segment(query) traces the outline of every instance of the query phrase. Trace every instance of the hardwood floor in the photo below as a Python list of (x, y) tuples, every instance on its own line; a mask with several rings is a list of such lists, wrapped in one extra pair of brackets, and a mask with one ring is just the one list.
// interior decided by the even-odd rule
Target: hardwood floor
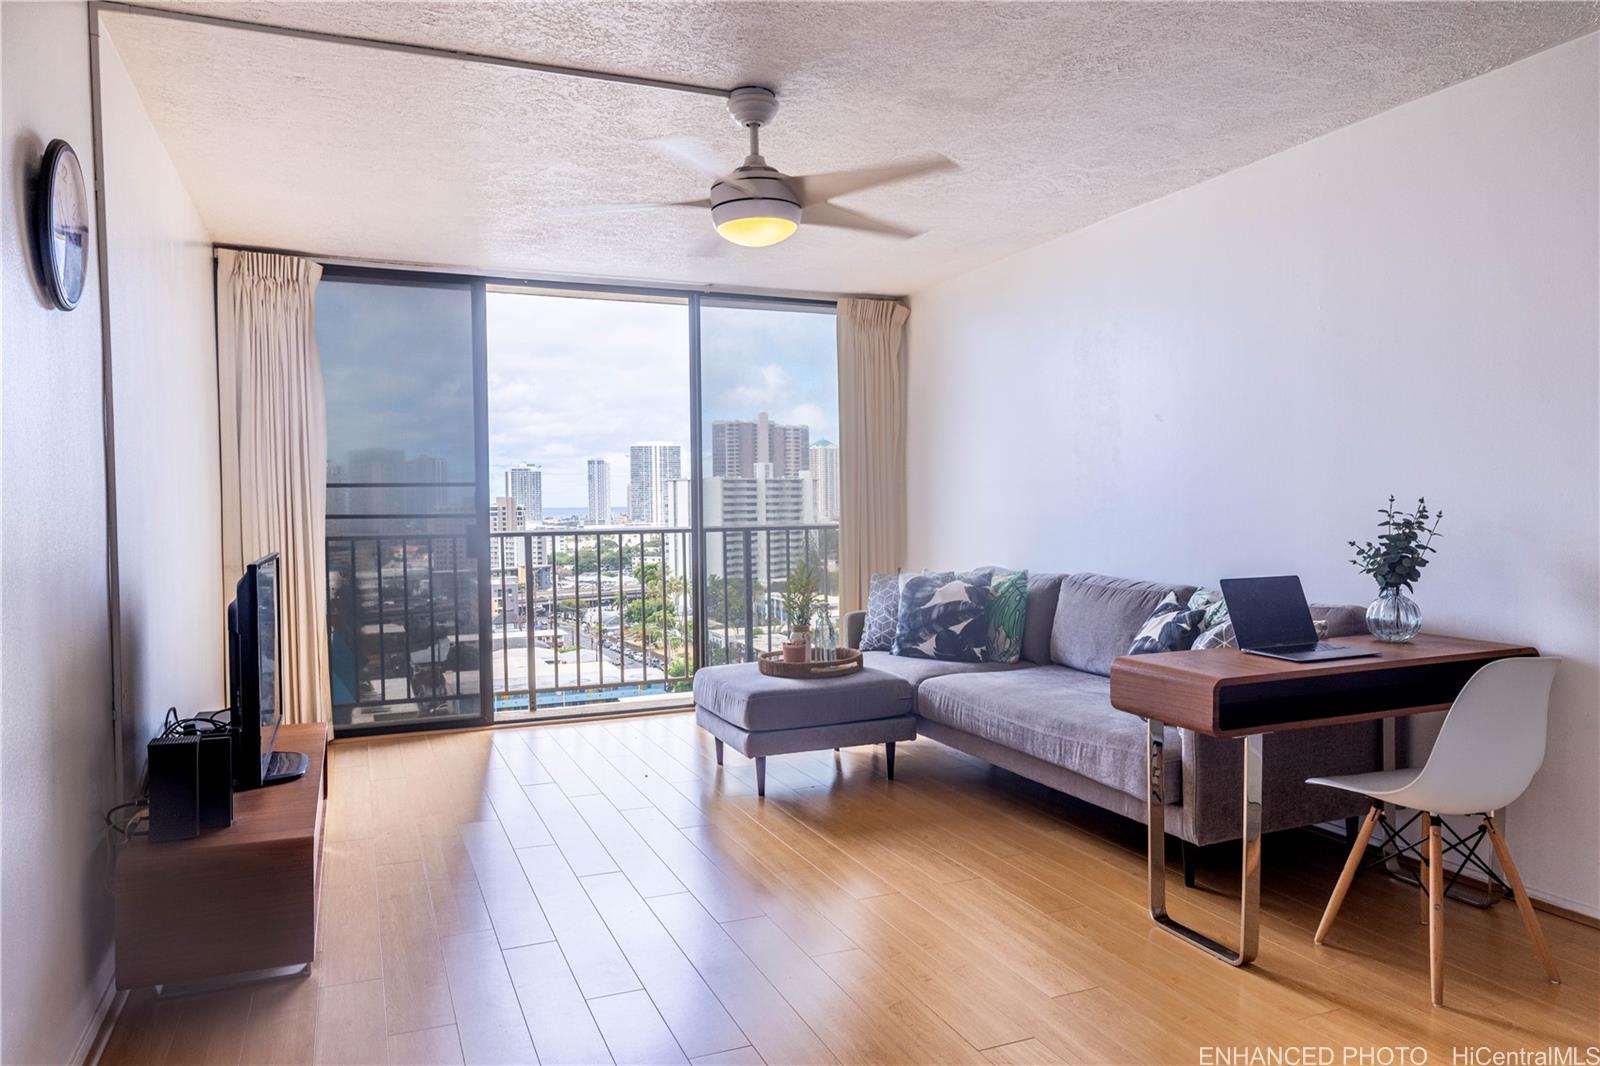
[[(1312, 938), (1347, 849), (1342, 841), (1302, 831), (1265, 840), (1261, 959), (1235, 971), (1152, 927), (1144, 908), (1143, 830), (926, 740), (901, 745), (896, 782), (884, 779), (882, 747), (771, 758), (766, 800), (756, 798), (753, 764), (730, 751), (722, 769), (690, 716), (671, 716), (334, 744), (317, 962), (311, 977), (184, 998), (130, 995), (101, 1060), (107, 1063), (994, 1063), (1197, 1063), (1203, 1047), (1330, 1046), (1425, 1046), (1435, 1061), (1451, 1062), (1451, 1047), (1532, 1048), (1600, 1043), (1600, 930), (1541, 915), (1564, 985), (1548, 984), (1512, 903), (1483, 912), (1449, 902), (1444, 1008), (1429, 1006), (1428, 929), (1418, 923), (1416, 890), (1369, 872), (1356, 881), (1324, 946)], [(1168, 883), (1174, 913), (1219, 939), (1231, 936), (1237, 850), (1208, 854), (1196, 891)]]

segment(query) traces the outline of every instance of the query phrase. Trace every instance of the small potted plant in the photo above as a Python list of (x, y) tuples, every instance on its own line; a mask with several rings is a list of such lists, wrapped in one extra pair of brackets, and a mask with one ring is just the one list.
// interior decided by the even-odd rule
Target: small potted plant
[(1383, 530), (1376, 543), (1349, 541), (1356, 554), (1351, 563), (1375, 580), (1379, 588), (1379, 595), (1368, 607), (1366, 617), (1368, 629), (1379, 640), (1390, 642), (1407, 642), (1419, 631), (1422, 619), (1420, 607), (1404, 594), (1414, 586), (1434, 549), (1432, 545), (1443, 512), (1431, 513), (1421, 497), (1414, 511), (1409, 513), (1395, 509), (1395, 498), (1391, 495), (1386, 508), (1380, 508)]
[(790, 569), (782, 596), (782, 605), (791, 636), (782, 646), (782, 658), (785, 663), (800, 663), (806, 661), (809, 649), (810, 623), (817, 604), (817, 583), (815, 574), (804, 560)]

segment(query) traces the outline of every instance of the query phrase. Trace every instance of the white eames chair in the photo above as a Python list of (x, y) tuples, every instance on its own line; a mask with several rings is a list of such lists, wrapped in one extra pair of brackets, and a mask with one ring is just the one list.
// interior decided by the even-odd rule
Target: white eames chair
[[(1426, 893), (1432, 1001), (1437, 1006), (1443, 1003), (1443, 907), (1446, 888), (1443, 865), (1442, 815), (1481, 815), (1483, 825), (1467, 839), (1457, 836), (1448, 849), (1464, 856), (1463, 868), (1471, 863), (1511, 893), (1550, 982), (1559, 983), (1557, 969), (1512, 857), (1493, 816), (1523, 793), (1544, 760), (1550, 691), (1560, 658), (1524, 657), (1493, 661), (1471, 676), (1450, 708), (1426, 763), (1419, 769), (1401, 769), (1309, 779), (1308, 783), (1362, 794), (1372, 798), (1372, 806), (1362, 824), (1314, 938), (1319, 945), (1325, 940), (1364, 856), (1374, 829), (1382, 825), (1392, 841), (1399, 838), (1384, 816), (1384, 803), (1419, 811), (1426, 853), (1421, 857)], [(1505, 870), (1505, 882), (1475, 856), (1475, 847), (1486, 834)]]

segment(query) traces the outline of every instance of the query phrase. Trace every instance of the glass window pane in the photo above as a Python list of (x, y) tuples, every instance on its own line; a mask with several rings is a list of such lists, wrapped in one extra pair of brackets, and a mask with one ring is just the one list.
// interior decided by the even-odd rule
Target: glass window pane
[(687, 301), (492, 290), (487, 300), (492, 636), (495, 714), (501, 720), (595, 709), (635, 709), (667, 699), (681, 703), (693, 670), (689, 465), (690, 389)]
[(758, 652), (777, 650), (791, 631), (781, 600), (792, 576), (809, 569), (821, 598), (811, 622), (814, 643), (826, 643), (838, 631), (838, 397), (835, 318), (831, 310), (800, 310), (771, 304), (702, 304), (702, 450), (706, 567), (707, 663), (752, 660)]
[(475, 466), (471, 289), (461, 285), (414, 285), (332, 277), (318, 285), (317, 332), (324, 374), (328, 420), (329, 484), (475, 482)]

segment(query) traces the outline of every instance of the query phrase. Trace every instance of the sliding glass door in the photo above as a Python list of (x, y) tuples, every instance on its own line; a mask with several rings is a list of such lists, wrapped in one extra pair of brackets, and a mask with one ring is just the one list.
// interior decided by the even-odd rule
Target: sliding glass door
[(809, 574), (819, 593), (819, 614), (812, 620), (817, 640), (838, 629), (838, 395), (834, 313), (832, 306), (702, 298), (700, 315), (701, 477), (703, 504), (705, 651), (708, 664), (750, 660), (783, 644), (792, 621), (783, 614), (783, 593), (792, 581)]
[(636, 710), (682, 702), (696, 663), (692, 624), (693, 548), (689, 456), (691, 415), (688, 299), (505, 287), (490, 290), (487, 303), (493, 704), (497, 722), (601, 709)]
[(823, 302), (500, 282), (468, 277), (328, 269), (318, 295), (318, 335), (324, 369), (329, 433), (327, 550), (331, 689), (336, 727), (344, 733), (635, 711), (684, 704), (700, 664), (742, 661), (778, 647), (793, 623), (783, 609), (783, 592), (809, 570), (821, 596), (814, 628), (820, 638), (838, 629), (838, 412), (833, 306)]
[(317, 328), (328, 410), (327, 581), (331, 688), (335, 729), (350, 732), (401, 726), (476, 724), (484, 720), (486, 599), (489, 560), (481, 434), (482, 285), (453, 279), (328, 271), (317, 293)]

